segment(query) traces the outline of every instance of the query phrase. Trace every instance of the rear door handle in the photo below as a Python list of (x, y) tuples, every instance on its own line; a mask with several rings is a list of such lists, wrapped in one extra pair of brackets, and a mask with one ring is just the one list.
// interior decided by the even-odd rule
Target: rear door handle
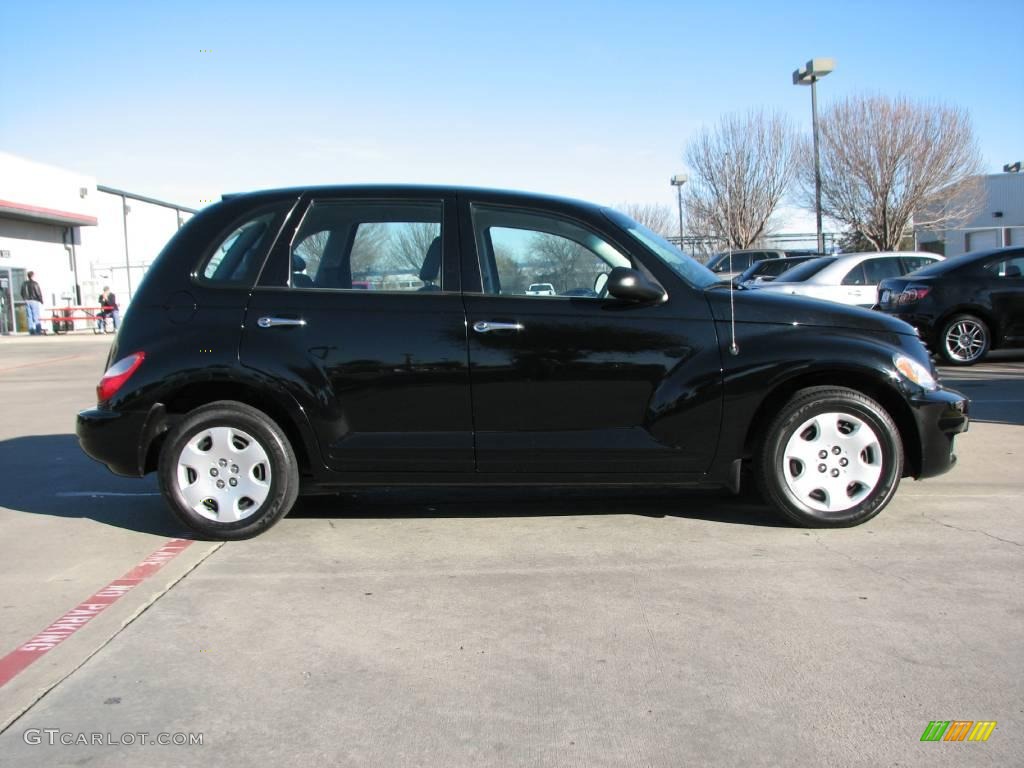
[(486, 333), (496, 331), (520, 331), (524, 330), (524, 326), (519, 323), (498, 322), (488, 321), (478, 321), (473, 324), (473, 329), (478, 333)]
[(307, 322), (303, 319), (293, 318), (283, 318), (277, 317), (265, 316), (258, 319), (257, 324), (260, 328), (268, 328), (284, 326), (305, 326)]

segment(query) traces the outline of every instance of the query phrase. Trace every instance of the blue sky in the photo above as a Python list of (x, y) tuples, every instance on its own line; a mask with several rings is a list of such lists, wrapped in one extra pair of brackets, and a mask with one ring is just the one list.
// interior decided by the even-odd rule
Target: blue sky
[(192, 206), (228, 191), (311, 183), (394, 182), (462, 183), (534, 190), (605, 202), (675, 202), (669, 176), (685, 169), (681, 152), (692, 133), (727, 112), (763, 106), (780, 110), (809, 131), (810, 93), (791, 84), (791, 71), (814, 55), (835, 57), (838, 69), (819, 85), (820, 103), (857, 93), (902, 94), (921, 101), (938, 100), (969, 109), (989, 173), (1024, 155), (1024, 76), (1018, 32), (1024, 22), (1024, 3), (1016, 2), (840, 2), (813, 4), (766, 2), (556, 2), (233, 2), (115, 3), (6, 2), (0, 8), (0, 150), (94, 175), (102, 183)]

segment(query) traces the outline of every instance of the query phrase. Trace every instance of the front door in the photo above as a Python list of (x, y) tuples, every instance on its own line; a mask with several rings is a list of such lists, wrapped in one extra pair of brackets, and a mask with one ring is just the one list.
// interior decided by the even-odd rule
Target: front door
[(474, 458), (465, 318), (459, 287), (457, 230), (454, 198), (410, 196), (399, 199), (313, 199), (293, 234), (275, 249), (248, 306), (241, 350), (241, 363), (280, 380), (302, 381), (293, 393), (310, 417), (325, 465), (339, 473), (422, 472), (435, 479), (438, 472), (473, 472)]
[(464, 201), (462, 209), (464, 276), (478, 465), (479, 471), (498, 473), (577, 473), (604, 477), (624, 473), (669, 473), (678, 478), (708, 469), (717, 440), (721, 410), (720, 383), (698, 373), (719, 368), (717, 340), (705, 297), (684, 285), (671, 285), (667, 303), (644, 306), (606, 297), (602, 278), (615, 266), (640, 266), (606, 229), (546, 212)]

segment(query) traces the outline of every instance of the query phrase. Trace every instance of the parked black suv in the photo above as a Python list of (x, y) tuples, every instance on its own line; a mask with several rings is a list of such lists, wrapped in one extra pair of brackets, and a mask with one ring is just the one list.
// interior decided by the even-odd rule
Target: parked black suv
[(890, 278), (881, 282), (878, 289), (878, 308), (915, 326), (924, 341), (948, 363), (954, 365), (971, 365), (982, 360), (992, 348), (1024, 346), (1024, 247), (995, 249), (965, 254), (932, 264), (900, 278)]
[[(954, 435), (967, 428), (967, 400), (938, 385), (923, 346), (909, 325), (876, 312), (756, 291), (731, 293), (714, 274), (629, 218), (612, 210), (569, 200), (500, 191), (419, 187), (332, 187), (233, 195), (199, 213), (174, 236), (149, 271), (128, 309), (98, 389), (98, 407), (78, 415), (78, 433), (83, 449), (118, 474), (139, 476), (157, 470), (165, 498), (180, 520), (205, 535), (228, 540), (253, 536), (283, 517), (300, 493), (328, 493), (359, 485), (650, 485), (738, 489), (743, 468), (748, 465), (766, 498), (790, 520), (809, 526), (852, 526), (876, 515), (892, 497), (902, 476), (928, 477), (951, 468)], [(557, 295), (530, 295), (536, 283), (550, 283)]]

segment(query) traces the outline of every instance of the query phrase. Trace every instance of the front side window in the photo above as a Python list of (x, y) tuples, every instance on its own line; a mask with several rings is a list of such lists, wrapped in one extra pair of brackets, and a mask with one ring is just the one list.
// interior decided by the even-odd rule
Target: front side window
[(864, 264), (860, 263), (847, 272), (842, 281), (842, 285), (867, 285), (867, 279), (865, 273)]
[(884, 257), (871, 259), (864, 263), (864, 268), (866, 279), (866, 284), (871, 285), (875, 285), (887, 278), (901, 276), (902, 272), (899, 257)]
[(290, 252), (291, 287), (309, 289), (403, 291), (444, 291), (442, 267), (442, 202), (315, 202), (307, 212), (293, 240)]
[(915, 271), (935, 262), (935, 259), (918, 256), (908, 257), (901, 257), (905, 273), (909, 273)]
[(200, 275), (204, 281), (230, 285), (252, 285), (262, 264), (262, 259), (274, 235), (277, 213), (266, 213), (243, 224), (232, 230), (214, 251), (200, 270)]
[(609, 273), (613, 267), (631, 267), (629, 259), (593, 231), (561, 218), (514, 209), (474, 205), (472, 214), (484, 293), (507, 296), (599, 298), (602, 283), (598, 278)]

